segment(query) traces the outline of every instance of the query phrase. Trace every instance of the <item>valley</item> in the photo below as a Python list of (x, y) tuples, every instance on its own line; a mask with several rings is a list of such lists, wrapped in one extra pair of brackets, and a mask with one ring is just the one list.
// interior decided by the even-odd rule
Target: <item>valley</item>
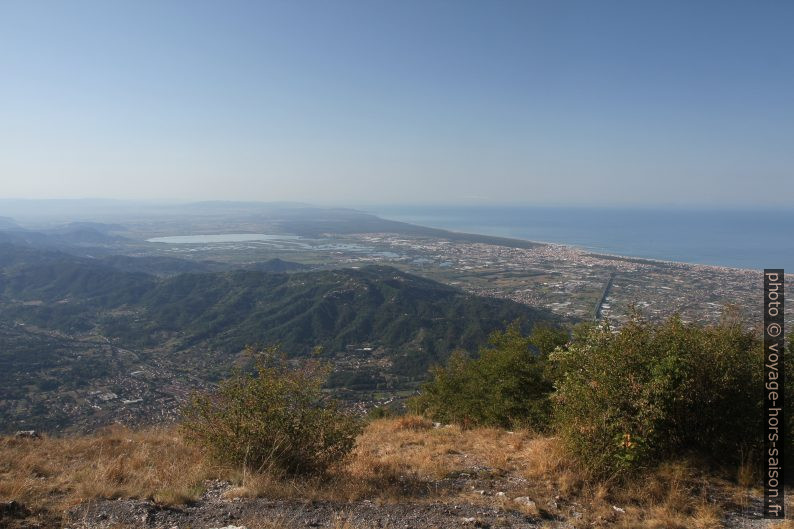
[[(491, 332), (519, 319), (527, 329), (540, 320), (565, 325), (598, 317), (620, 325), (632, 309), (659, 320), (677, 311), (688, 321), (717, 322), (727, 306), (742, 306), (741, 317), (750, 327), (761, 318), (755, 301), (760, 272), (599, 255), (570, 247), (448, 232), (388, 221), (350, 210), (337, 211), (267, 207), (246, 211), (193, 207), (190, 211), (139, 220), (132, 217), (100, 218), (95, 222), (52, 219), (26, 229), (13, 222), (0, 233), (0, 364), (0, 417), (4, 430), (89, 431), (114, 421), (130, 425), (177, 421), (180, 407), (193, 391), (211, 387), (237, 366), (247, 366), (245, 347), (279, 344), (295, 363), (316, 356), (334, 366), (327, 388), (362, 415), (378, 405), (400, 409), (405, 398), (415, 393), (431, 365), (440, 363), (456, 348), (475, 354)], [(167, 239), (174, 234), (190, 234), (189, 238)]]

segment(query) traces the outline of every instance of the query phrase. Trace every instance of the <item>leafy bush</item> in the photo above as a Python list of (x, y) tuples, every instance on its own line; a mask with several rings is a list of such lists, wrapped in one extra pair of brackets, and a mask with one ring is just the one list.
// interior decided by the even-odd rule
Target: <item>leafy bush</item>
[(721, 463), (735, 462), (751, 453), (757, 455), (761, 440), (763, 353), (762, 345), (754, 333), (743, 330), (738, 321), (727, 321), (715, 326), (688, 325), (676, 316), (660, 324), (651, 324), (635, 316), (616, 333), (608, 325), (593, 327), (575, 337), (569, 346), (552, 354), (551, 359), (559, 376), (554, 401), (555, 419), (562, 439), (578, 460), (596, 474), (609, 474), (637, 466), (653, 465), (663, 459), (693, 453), (718, 457)]
[(553, 387), (544, 374), (546, 354), (551, 350), (567, 341), (568, 337), (566, 331), (546, 326), (536, 326), (531, 335), (525, 337), (517, 324), (513, 324), (504, 331), (492, 333), (488, 346), (481, 351), (478, 359), (472, 359), (462, 352), (453, 353), (445, 366), (431, 368), (431, 380), (423, 386), (420, 395), (414, 398), (410, 404), (413, 410), (440, 422), (462, 424), (466, 426), (498, 426), (507, 428), (526, 427), (541, 430), (548, 426), (551, 408), (548, 396)]
[(321, 390), (329, 370), (316, 362), (306, 362), (301, 368), (291, 369), (278, 349), (272, 348), (255, 354), (255, 373), (246, 373), (239, 370), (229, 379), (221, 383), (216, 394), (198, 394), (185, 409), (183, 426), (187, 439), (203, 447), (219, 462), (259, 470), (279, 471), (290, 474), (307, 474), (323, 472), (332, 463), (342, 458), (352, 449), (359, 427), (352, 416), (340, 410), (336, 402), (327, 398)]

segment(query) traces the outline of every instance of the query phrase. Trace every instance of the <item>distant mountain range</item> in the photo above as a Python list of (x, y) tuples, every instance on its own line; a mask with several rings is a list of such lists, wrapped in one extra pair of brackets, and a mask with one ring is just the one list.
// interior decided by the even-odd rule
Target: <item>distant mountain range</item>
[(113, 233), (116, 229), (123, 232), (124, 228), (100, 223), (85, 222), (64, 224), (51, 229), (34, 231), (22, 228), (11, 219), (7, 218), (0, 218), (0, 243), (6, 242), (21, 245), (66, 249), (76, 246), (100, 246), (122, 242), (127, 239)]
[[(370, 213), (348, 208), (322, 208), (299, 203), (283, 203), (210, 201), (190, 203), (142, 202), (108, 200), (22, 200), (0, 199), (0, 241), (61, 247), (69, 244), (87, 246), (92, 244), (103, 245), (118, 243), (120, 238), (114, 231), (124, 231), (124, 227), (116, 223), (143, 216), (149, 219), (221, 219), (225, 222), (243, 221), (256, 224), (269, 223), (278, 227), (279, 233), (288, 233), (309, 237), (318, 237), (326, 233), (375, 233), (388, 232), (422, 236), (439, 237), (458, 242), (477, 242), (523, 248), (536, 247), (539, 243), (501, 237), (456, 232), (385, 219)], [(36, 231), (18, 229), (15, 218), (24, 225), (23, 219), (57, 227)], [(77, 222), (72, 219), (92, 219)]]

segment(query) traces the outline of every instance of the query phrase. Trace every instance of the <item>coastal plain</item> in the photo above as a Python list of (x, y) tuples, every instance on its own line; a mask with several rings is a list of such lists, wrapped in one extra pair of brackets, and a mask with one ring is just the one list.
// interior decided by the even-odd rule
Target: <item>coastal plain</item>
[[(0, 232), (0, 241), (32, 252), (33, 272), (12, 261), (4, 265), (5, 293), (0, 299), (3, 376), (0, 411), (6, 430), (29, 429), (89, 431), (106, 424), (170, 423), (179, 419), (179, 409), (193, 391), (210, 388), (235, 366), (245, 365), (243, 346), (281, 343), (299, 362), (315, 344), (323, 347), (321, 358), (333, 366), (328, 389), (362, 413), (379, 406), (398, 407), (420, 387), (429, 366), (443, 362), (454, 347), (474, 353), (489, 333), (518, 319), (528, 324), (543, 320), (567, 325), (598, 319), (619, 327), (633, 311), (655, 321), (677, 313), (686, 321), (714, 323), (727, 316), (741, 318), (747, 327), (758, 329), (761, 321), (761, 271), (602, 255), (570, 246), (452, 232), (390, 221), (355, 211), (296, 208), (243, 211), (204, 207), (174, 212), (121, 215), (78, 222), (56, 219), (31, 221)], [(89, 312), (76, 294), (102, 274), (119, 301)], [(377, 313), (395, 303), (382, 317), (395, 325), (373, 332), (371, 323), (357, 320), (355, 330), (338, 314)], [(169, 284), (144, 303), (112, 289), (122, 283), (146, 289), (160, 281)], [(43, 287), (20, 293), (13, 290), (13, 279), (22, 269), (27, 284), (37, 272)], [(449, 340), (441, 325), (452, 325), (465, 340)], [(381, 302), (356, 298), (369, 291), (382, 293)], [(40, 261), (50, 259), (55, 265), (42, 273)], [(287, 307), (305, 306), (299, 318)], [(478, 313), (465, 308), (473, 304), (483, 307)], [(99, 266), (88, 273), (86, 264)], [(286, 329), (270, 332), (269, 326)], [(53, 294), (56, 287), (67, 294)]]

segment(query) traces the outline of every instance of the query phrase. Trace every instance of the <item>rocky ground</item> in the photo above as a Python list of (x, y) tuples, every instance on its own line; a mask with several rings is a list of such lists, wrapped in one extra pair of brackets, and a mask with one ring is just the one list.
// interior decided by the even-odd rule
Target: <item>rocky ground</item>
[[(229, 498), (227, 493), (234, 488), (229, 482), (214, 481), (207, 483), (207, 489), (197, 501), (183, 506), (163, 506), (150, 501), (127, 499), (90, 501), (73, 508), (60, 519), (35, 515), (16, 501), (0, 505), (0, 529), (27, 529), (55, 527), (74, 529), (102, 528), (203, 529), (289, 529), (306, 528), (355, 529), (373, 528), (386, 529), (498, 528), (531, 529), (535, 528), (570, 529), (581, 515), (574, 508), (563, 515), (556, 505), (538, 506), (526, 497), (511, 498), (498, 491), (485, 501), (477, 503), (434, 501), (407, 501), (388, 503), (365, 500), (349, 502), (322, 500), (289, 500), (258, 498)], [(773, 522), (761, 518), (762, 498), (756, 496), (748, 505), (725, 512), (722, 528), (731, 529), (758, 529), (774, 527)], [(614, 526), (632, 527), (621, 523), (621, 507), (613, 506)]]
[[(351, 502), (226, 498), (224, 494), (233, 488), (229, 483), (213, 482), (197, 502), (183, 507), (163, 507), (148, 501), (134, 500), (99, 501), (81, 505), (70, 512), (67, 526), (71, 529), (140, 527), (171, 529), (269, 529), (288, 529), (310, 527), (340, 529), (378, 528), (383, 529), (499, 528), (530, 529), (534, 528), (565, 529), (575, 527), (566, 517), (553, 514), (554, 506), (539, 507), (526, 497), (510, 498), (498, 492), (492, 496), (492, 501), (481, 504), (458, 502), (411, 502), (383, 503), (367, 500)], [(762, 498), (754, 498), (752, 505), (725, 513), (724, 524), (725, 529), (759, 529), (773, 526), (761, 517)], [(621, 508), (614, 505), (615, 525), (620, 525)], [(569, 516), (575, 520), (578, 512), (569, 510)], [(527, 510), (536, 511), (535, 515), (527, 514)]]

